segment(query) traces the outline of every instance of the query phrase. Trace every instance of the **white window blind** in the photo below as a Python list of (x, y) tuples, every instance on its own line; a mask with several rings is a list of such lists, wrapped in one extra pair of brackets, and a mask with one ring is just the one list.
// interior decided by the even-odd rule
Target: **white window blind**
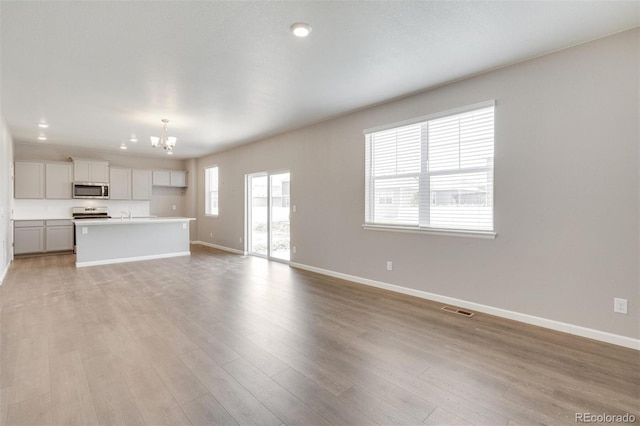
[(216, 166), (205, 168), (205, 215), (219, 215), (218, 200), (219, 183), (218, 180), (218, 167)]
[(366, 224), (424, 228), (489, 231), (493, 231), (493, 169), (494, 147), (494, 106), (491, 102), (452, 113), (439, 114), (433, 118), (426, 117), (415, 122), (373, 131), (365, 131), (366, 149)]

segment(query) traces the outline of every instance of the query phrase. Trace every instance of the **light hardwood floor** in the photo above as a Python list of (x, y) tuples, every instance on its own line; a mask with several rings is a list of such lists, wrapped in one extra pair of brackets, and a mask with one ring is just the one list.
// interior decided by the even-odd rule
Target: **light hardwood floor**
[(0, 422), (4, 425), (113, 425), (208, 425), (212, 424), (361, 425), (371, 424), (486, 425), (574, 424), (575, 413), (616, 414), (632, 413), (640, 423), (640, 359), (639, 352), (480, 314), (468, 319), (441, 310), (438, 304), (294, 269), (283, 264), (194, 246), (191, 257), (186, 257), (75, 269), (73, 255), (49, 256), (15, 260), (0, 290)]

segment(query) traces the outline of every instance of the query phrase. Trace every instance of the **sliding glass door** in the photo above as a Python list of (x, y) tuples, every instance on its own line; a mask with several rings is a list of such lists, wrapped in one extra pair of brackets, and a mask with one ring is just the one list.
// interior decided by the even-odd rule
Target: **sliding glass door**
[(251, 254), (286, 261), (290, 261), (290, 174), (287, 170), (279, 172), (269, 172), (247, 175), (247, 223), (248, 249)]
[(249, 213), (248, 217), (249, 221), (248, 225), (249, 249), (250, 253), (265, 256), (268, 254), (268, 225), (269, 221), (268, 216), (268, 176), (266, 175), (250, 175), (248, 180), (249, 198)]
[(269, 228), (270, 232), (269, 238), (270, 244), (270, 257), (288, 261), (290, 260), (290, 196), (290, 173), (288, 172), (269, 174), (269, 181), (270, 189), (269, 193), (270, 217), (270, 224)]

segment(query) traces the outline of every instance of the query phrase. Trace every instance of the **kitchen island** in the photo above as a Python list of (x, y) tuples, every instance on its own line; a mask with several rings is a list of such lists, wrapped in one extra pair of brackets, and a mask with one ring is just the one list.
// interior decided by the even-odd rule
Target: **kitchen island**
[(81, 219), (71, 221), (75, 224), (76, 250), (76, 267), (82, 267), (172, 257), (190, 255), (189, 222), (196, 219), (181, 217), (152, 217), (146, 218)]

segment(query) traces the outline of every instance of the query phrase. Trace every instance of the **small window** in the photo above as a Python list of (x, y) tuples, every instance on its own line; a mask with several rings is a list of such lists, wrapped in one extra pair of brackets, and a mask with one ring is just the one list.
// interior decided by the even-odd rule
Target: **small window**
[(218, 166), (214, 166), (205, 168), (205, 215), (217, 216), (219, 214), (218, 199), (219, 201), (218, 193), (219, 189), (218, 170)]
[(366, 211), (365, 224), (422, 229), (434, 228), (456, 230), (483, 231), (493, 231), (494, 103), (490, 102), (384, 127), (365, 131), (366, 151)]

